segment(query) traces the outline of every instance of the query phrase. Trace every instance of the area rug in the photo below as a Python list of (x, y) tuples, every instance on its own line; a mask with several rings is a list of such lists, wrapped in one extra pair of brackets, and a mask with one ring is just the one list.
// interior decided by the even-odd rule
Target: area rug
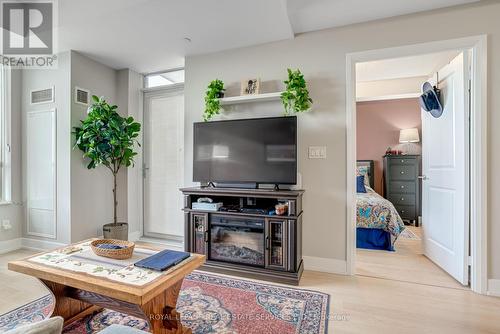
[(399, 238), (401, 238), (413, 240), (421, 240), (421, 238), (416, 235), (411, 229), (407, 228), (405, 228), (401, 233), (399, 236)]
[(25, 305), (19, 307), (11, 311), (0, 316), (0, 334), (16, 327), (44, 320), (52, 313), (54, 301), (53, 295), (49, 294)]
[[(179, 297), (177, 307), (184, 325), (191, 328), (194, 334), (217, 333), (237, 333), (254, 334), (277, 333), (281, 334), (292, 333), (322, 334), (327, 332), (327, 320), (329, 304), (329, 295), (318, 292), (220, 276), (196, 271), (185, 278)], [(120, 324), (148, 331), (148, 323), (141, 319), (110, 310), (103, 311), (86, 317), (65, 327), (64, 334), (92, 334), (97, 333), (111, 324)], [(23, 306), (27, 309), (31, 304)]]

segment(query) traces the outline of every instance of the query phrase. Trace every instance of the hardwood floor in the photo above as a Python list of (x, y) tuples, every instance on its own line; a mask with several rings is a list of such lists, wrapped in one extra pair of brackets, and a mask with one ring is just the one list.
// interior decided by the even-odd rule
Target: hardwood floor
[[(361, 276), (374, 277), (421, 284), (460, 289), (469, 289), (463, 286), (444, 271), (423, 255), (422, 240), (416, 240), (399, 238), (395, 244), (396, 252), (357, 249), (356, 262), (356, 273)], [(421, 228), (417, 228), (412, 226), (406, 226), (412, 231), (421, 239)]]
[[(329, 333), (363, 334), (368, 333), (380, 334), (419, 333), (453, 334), (470, 333), (500, 333), (500, 298), (478, 295), (468, 290), (443, 287), (365, 276), (343, 276), (309, 271), (305, 271), (299, 287), (324, 292), (331, 295), (329, 323)], [(0, 314), (26, 303), (46, 293), (45, 288), (33, 278), (15, 273), (7, 272), (6, 267), (7, 261), (30, 255), (29, 251), (18, 251), (0, 256), (0, 293), (1, 303)]]
[(0, 256), (0, 314), (3, 314), (18, 307), (26, 304), (47, 294), (48, 293), (45, 287), (37, 280), (29, 276), (10, 271), (7, 268), (7, 262), (29, 256), (37, 252), (25, 250), (19, 250), (17, 251), (1, 255)]

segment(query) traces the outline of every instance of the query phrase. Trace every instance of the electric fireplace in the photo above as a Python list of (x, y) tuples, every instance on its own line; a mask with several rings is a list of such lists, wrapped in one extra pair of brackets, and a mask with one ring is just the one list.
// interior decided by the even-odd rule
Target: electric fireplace
[(210, 235), (211, 239), (210, 246), (209, 259), (214, 260), (250, 265), (264, 267), (265, 263), (264, 252), (265, 242), (264, 236), (265, 220), (259, 219), (231, 217), (216, 215), (211, 215), (210, 220)]

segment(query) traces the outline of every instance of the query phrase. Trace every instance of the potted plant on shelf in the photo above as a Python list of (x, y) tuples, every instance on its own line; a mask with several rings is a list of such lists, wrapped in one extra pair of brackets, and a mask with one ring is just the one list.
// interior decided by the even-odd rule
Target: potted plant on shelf
[(288, 80), (285, 80), (284, 83), (286, 87), (285, 91), (282, 92), (281, 97), (285, 110), (285, 115), (289, 115), (295, 112), (295, 113), (308, 111), (311, 107), (313, 101), (309, 96), (309, 92), (307, 88), (307, 84), (302, 73), (301, 73), (299, 69), (295, 70), (287, 69), (288, 73)]
[(128, 240), (128, 224), (126, 223), (117, 221), (117, 176), (121, 167), (128, 167), (134, 164), (134, 158), (137, 154), (134, 150), (134, 144), (140, 145), (136, 138), (139, 136), (141, 125), (134, 121), (133, 117), (125, 118), (118, 114), (116, 105), (110, 105), (105, 101), (103, 97), (92, 96), (93, 101), (92, 105), (88, 108), (88, 114), (86, 119), (82, 121), (80, 126), (74, 128), (74, 132), (76, 139), (75, 146), (85, 153), (82, 155), (90, 160), (87, 166), (88, 169), (92, 169), (102, 165), (109, 169), (113, 176), (113, 223), (103, 225), (103, 234), (105, 239), (113, 239)]
[(218, 79), (214, 79), (216, 80), (211, 81), (207, 88), (205, 99), (205, 110), (203, 115), (204, 121), (208, 121), (215, 115), (219, 114), (220, 108), (220, 103), (219, 99), (224, 97), (224, 82)]

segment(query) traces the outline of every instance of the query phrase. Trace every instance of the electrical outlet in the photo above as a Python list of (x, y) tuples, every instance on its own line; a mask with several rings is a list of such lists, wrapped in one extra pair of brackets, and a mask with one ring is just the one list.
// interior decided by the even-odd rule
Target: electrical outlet
[(326, 159), (326, 146), (310, 146), (308, 150), (308, 153), (309, 159)]
[(13, 227), (12, 226), (10, 222), (10, 220), (6, 219), (2, 220), (2, 228), (5, 230), (9, 230)]

